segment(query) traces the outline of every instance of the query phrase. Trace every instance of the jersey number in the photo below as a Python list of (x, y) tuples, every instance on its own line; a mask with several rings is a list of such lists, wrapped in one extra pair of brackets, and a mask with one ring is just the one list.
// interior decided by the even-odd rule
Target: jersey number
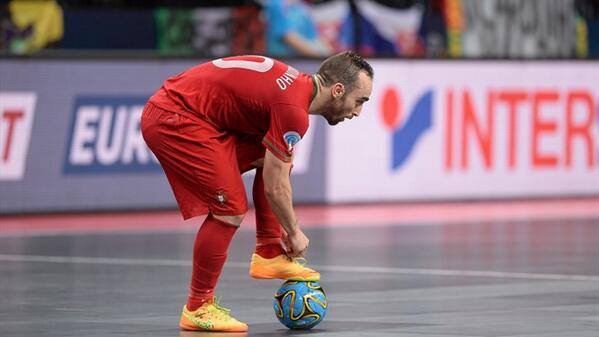
[(238, 68), (250, 70), (260, 72), (268, 72), (273, 66), (275, 62), (271, 59), (266, 57), (260, 56), (253, 56), (258, 58), (262, 58), (264, 60), (261, 62), (252, 61), (244, 60), (225, 60), (221, 58), (211, 61), (215, 66), (219, 68)]

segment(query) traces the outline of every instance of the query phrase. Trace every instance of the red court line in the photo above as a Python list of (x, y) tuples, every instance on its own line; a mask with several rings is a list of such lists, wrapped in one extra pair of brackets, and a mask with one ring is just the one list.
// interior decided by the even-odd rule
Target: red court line
[[(486, 221), (576, 219), (599, 218), (599, 198), (586, 198), (582, 199), (471, 202), (380, 204), (298, 206), (296, 210), (301, 226), (305, 228), (316, 227), (360, 227), (376, 225), (439, 224)], [(158, 231), (196, 230), (202, 218), (183, 221), (177, 211), (151, 211), (141, 212), (96, 213), (39, 215), (13, 215), (0, 217), (0, 234), (26, 234), (80, 232)], [(254, 230), (254, 212), (250, 209), (242, 225), (242, 229)]]

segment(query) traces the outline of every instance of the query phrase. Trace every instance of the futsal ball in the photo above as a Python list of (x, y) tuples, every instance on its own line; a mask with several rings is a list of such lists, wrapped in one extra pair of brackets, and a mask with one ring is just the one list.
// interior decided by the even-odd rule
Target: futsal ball
[(278, 319), (282, 324), (291, 329), (311, 329), (323, 320), (327, 311), (327, 300), (326, 295), (320, 284), (316, 282), (286, 281), (277, 291), (274, 296), (273, 304), (275, 313)]

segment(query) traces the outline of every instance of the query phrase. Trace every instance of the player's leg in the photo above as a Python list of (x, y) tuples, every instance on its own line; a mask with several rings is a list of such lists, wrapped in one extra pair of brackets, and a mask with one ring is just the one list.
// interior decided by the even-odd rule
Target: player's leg
[(237, 141), (237, 154), (238, 166), (241, 172), (246, 172), (252, 169), (256, 169), (252, 192), (255, 210), (256, 234), (256, 253), (265, 258), (271, 258), (285, 253), (283, 248), (281, 239), (282, 229), (276, 215), (272, 212), (264, 193), (263, 174), (262, 168), (265, 152), (265, 148), (261, 143), (261, 139), (257, 137), (245, 136), (238, 136)]
[(237, 152), (238, 166), (242, 172), (256, 168), (252, 192), (255, 210), (256, 230), (256, 247), (255, 252), (252, 256), (249, 273), (252, 277), (270, 279), (274, 278), (313, 281), (317, 281), (320, 277), (319, 273), (302, 265), (296, 260), (288, 258), (282, 246), (282, 228), (265, 195), (262, 165), (265, 151), (259, 139), (246, 137), (237, 139)]
[(268, 201), (265, 196), (263, 178), (263, 169), (260, 167), (256, 169), (256, 173), (253, 184), (252, 193), (255, 210), (256, 234), (256, 244), (255, 253), (259, 255), (263, 258), (269, 259), (285, 253), (282, 244), (282, 228), (276, 216), (272, 211)]
[(262, 173), (263, 160), (265, 153), (265, 148), (261, 143), (260, 137), (242, 136), (237, 136), (237, 154), (238, 166), (241, 173), (256, 169), (252, 192), (255, 210), (256, 232), (256, 253), (266, 258), (271, 258), (285, 253), (281, 243), (281, 226), (275, 215), (272, 211), (265, 197)]
[(264, 193), (263, 171), (261, 167), (256, 170), (253, 188), (253, 198), (255, 207), (256, 219), (256, 249), (252, 257), (250, 265), (249, 273), (253, 278), (264, 279), (285, 279), (303, 281), (318, 281), (320, 278), (320, 274), (314, 270), (303, 265), (299, 260), (289, 258), (282, 247), (281, 242), (282, 227), (272, 210)]
[(200, 176), (205, 190), (204, 196), (208, 201), (210, 212), (197, 234), (194, 249), (193, 268), (187, 305), (184, 309), (180, 322), (181, 327), (188, 330), (237, 331), (246, 331), (248, 326), (232, 317), (214, 301), (214, 291), (227, 257), (229, 245), (247, 210), (247, 202), (244, 187), (238, 167), (230, 163), (236, 163), (235, 141), (233, 137), (221, 137), (217, 141), (218, 146), (214, 146), (205, 160), (209, 164), (203, 166), (203, 170), (196, 171), (196, 175)]
[(194, 245), (192, 277), (190, 282), (188, 302), (183, 311), (180, 322), (180, 327), (189, 330), (232, 331), (247, 331), (247, 325), (236, 320), (214, 301), (214, 290), (227, 256), (227, 251), (232, 238), (247, 209), (247, 202), (239, 171), (236, 166), (230, 164), (236, 162), (234, 139), (222, 135), (209, 124), (191, 120), (148, 104), (142, 116), (142, 133), (147, 144), (159, 160), (169, 181), (182, 214), (185, 219), (210, 212), (197, 233)]
[(186, 330), (200, 330), (234, 332), (240, 332), (247, 331), (247, 324), (239, 321), (229, 314), (229, 310), (221, 307), (214, 297), (214, 290), (227, 257), (228, 248), (233, 236), (243, 219), (243, 215), (231, 216), (220, 216), (210, 213), (202, 225), (197, 234), (194, 246), (192, 277), (190, 284), (190, 290), (187, 303), (183, 309), (179, 324), (180, 327)]
[(226, 221), (221, 217), (210, 213), (206, 218), (197, 233), (194, 244), (193, 253), (193, 265), (188, 297), (187, 306), (189, 310), (194, 311), (205, 303), (211, 301), (214, 297), (214, 290), (220, 276), (228, 254), (228, 249), (231, 241), (243, 218), (243, 214), (235, 217), (231, 216), (227, 217), (230, 222)]

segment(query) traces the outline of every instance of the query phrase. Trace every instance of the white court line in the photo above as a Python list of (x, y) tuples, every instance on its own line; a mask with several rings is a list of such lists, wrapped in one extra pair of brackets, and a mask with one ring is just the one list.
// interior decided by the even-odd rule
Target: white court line
[[(524, 273), (514, 272), (485, 271), (465, 270), (431, 269), (395, 268), (376, 267), (358, 266), (310, 265), (319, 271), (336, 272), (367, 273), (380, 274), (394, 274), (417, 275), (474, 277), (493, 278), (503, 278), (537, 280), (578, 281), (599, 282), (599, 276), (593, 275)], [(65, 263), (121, 265), (160, 266), (176, 266), (191, 267), (191, 260), (152, 259), (114, 258), (82, 257), (54, 256), (26, 255), (16, 255), (0, 254), (0, 261), (17, 262)], [(236, 268), (248, 268), (250, 263), (236, 262), (226, 262), (225, 267)]]

